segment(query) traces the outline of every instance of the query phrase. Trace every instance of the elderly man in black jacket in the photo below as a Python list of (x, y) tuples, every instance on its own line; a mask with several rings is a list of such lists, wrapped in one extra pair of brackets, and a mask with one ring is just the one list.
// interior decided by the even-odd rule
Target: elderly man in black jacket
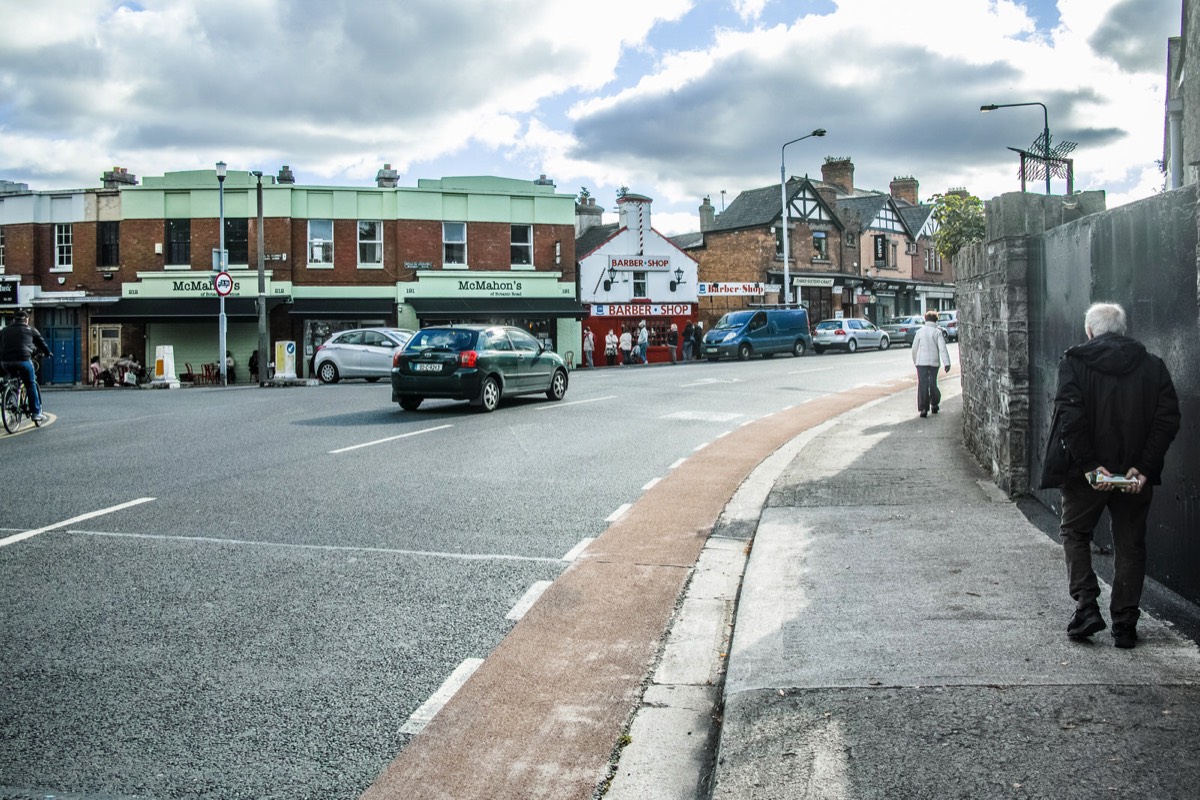
[(1105, 508), (1111, 517), (1115, 559), (1110, 610), (1114, 643), (1123, 648), (1135, 647), (1146, 560), (1146, 524), (1154, 485), (1159, 484), (1166, 453), (1180, 426), (1177, 394), (1164, 362), (1126, 334), (1126, 314), (1118, 304), (1096, 303), (1085, 314), (1086, 343), (1068, 349), (1059, 367), (1054, 419), (1040, 488), (1060, 487), (1063, 501), (1061, 528), (1070, 592), (1077, 608), (1066, 630), (1070, 638), (1083, 639), (1107, 627), (1098, 607), (1099, 585), (1091, 564), (1091, 539)]

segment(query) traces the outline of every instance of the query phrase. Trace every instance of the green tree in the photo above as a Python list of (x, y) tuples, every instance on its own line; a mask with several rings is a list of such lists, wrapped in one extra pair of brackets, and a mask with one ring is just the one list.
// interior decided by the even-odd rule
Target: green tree
[(985, 234), (985, 224), (984, 205), (980, 199), (963, 191), (954, 191), (933, 196), (934, 205), (933, 216), (939, 227), (934, 236), (934, 245), (938, 253), (945, 258), (951, 258), (967, 245), (983, 241)]

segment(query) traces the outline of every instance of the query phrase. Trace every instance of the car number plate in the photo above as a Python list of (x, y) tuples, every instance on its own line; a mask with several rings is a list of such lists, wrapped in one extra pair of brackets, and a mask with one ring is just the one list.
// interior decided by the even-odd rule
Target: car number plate
[(714, 347), (707, 347), (706, 350), (707, 353), (716, 353), (718, 352), (718, 348)]
[(441, 371), (441, 365), (437, 363), (416, 363), (412, 365), (414, 371), (428, 372), (437, 371)]

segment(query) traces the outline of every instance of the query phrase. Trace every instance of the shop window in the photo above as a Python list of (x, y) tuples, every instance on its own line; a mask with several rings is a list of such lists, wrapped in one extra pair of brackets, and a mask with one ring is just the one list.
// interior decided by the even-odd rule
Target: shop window
[(165, 264), (172, 266), (190, 266), (191, 259), (190, 252), (190, 219), (167, 219), (165, 223), (165, 233), (166, 245)]
[(829, 260), (827, 236), (825, 232), (819, 231), (815, 231), (812, 236), (813, 256), (813, 260)]
[(360, 268), (379, 268), (383, 266), (382, 222), (378, 220), (358, 220), (358, 264)]
[(55, 224), (55, 261), (52, 271), (71, 271), (72, 267), (73, 246), (72, 237), (72, 226), (68, 224)]
[(333, 266), (333, 221), (328, 219), (322, 220), (313, 219), (308, 221), (308, 266)]
[(533, 266), (532, 253), (533, 249), (532, 240), (532, 225), (511, 225), (510, 261), (512, 266)]
[(106, 221), (98, 223), (97, 234), (97, 266), (104, 267), (119, 267), (119, 229), (120, 223), (116, 221)]
[(225, 248), (227, 252), (228, 264), (235, 265), (249, 265), (248, 244), (248, 218), (225, 218)]
[(647, 283), (647, 272), (632, 272), (633, 292), (633, 297), (638, 298), (648, 298)]
[(467, 249), (465, 223), (459, 222), (443, 222), (443, 265), (458, 265), (465, 266), (467, 262)]

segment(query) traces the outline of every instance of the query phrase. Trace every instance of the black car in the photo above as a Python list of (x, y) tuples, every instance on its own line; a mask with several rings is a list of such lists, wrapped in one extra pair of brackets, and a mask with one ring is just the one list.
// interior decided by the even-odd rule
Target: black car
[(568, 370), (565, 360), (522, 329), (504, 325), (453, 325), (419, 330), (394, 357), (391, 375), (393, 401), (408, 411), (416, 410), (427, 397), (466, 400), (487, 413), (493, 411), (503, 397), (540, 393), (555, 401), (564, 398), (568, 385)]

